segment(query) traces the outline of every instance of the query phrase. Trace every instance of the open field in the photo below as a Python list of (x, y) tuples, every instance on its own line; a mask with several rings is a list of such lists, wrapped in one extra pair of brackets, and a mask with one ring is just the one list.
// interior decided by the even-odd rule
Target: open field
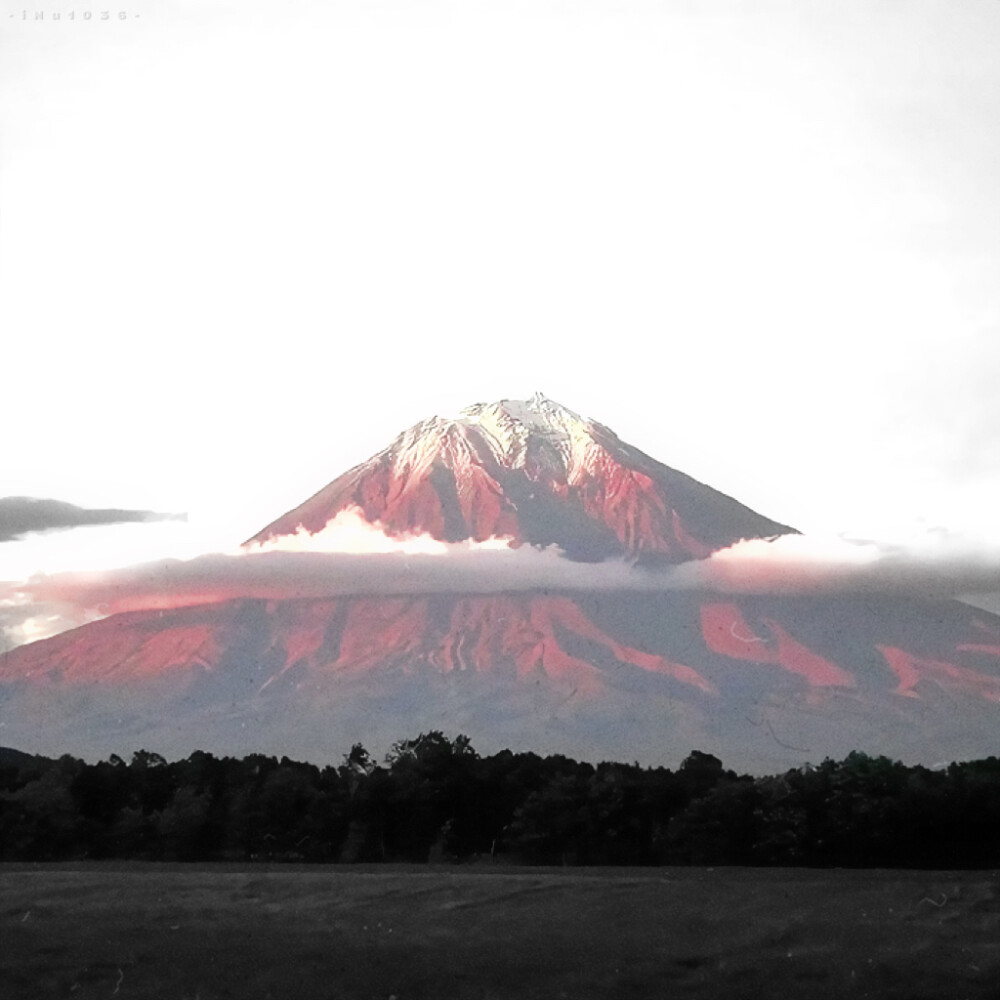
[(819, 871), (782, 869), (641, 869), (321, 868), (79, 864), (0, 866), (0, 995), (7, 1000), (54, 997), (170, 1000), (376, 998), (380, 1000), (457, 1000), (716, 997), (745, 998), (1000, 998), (1000, 879), (996, 872)]

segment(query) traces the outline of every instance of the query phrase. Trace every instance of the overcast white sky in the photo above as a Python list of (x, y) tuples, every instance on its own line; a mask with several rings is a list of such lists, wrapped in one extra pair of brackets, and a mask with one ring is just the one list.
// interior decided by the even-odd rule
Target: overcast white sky
[[(89, 506), (189, 511), (190, 522), (122, 527), (130, 551), (240, 541), (421, 418), (483, 400), (526, 397), (537, 390), (608, 425), (627, 441), (775, 518), (807, 530), (884, 538), (933, 531), (1000, 539), (1000, 7), (996, 0), (787, 2), (324, 0), (128, 0), (102, 22), (97, 7), (4, 0), (0, 6), (0, 494), (51, 497)], [(108, 530), (91, 528), (0, 546), (0, 576), (73, 558), (71, 537)]]

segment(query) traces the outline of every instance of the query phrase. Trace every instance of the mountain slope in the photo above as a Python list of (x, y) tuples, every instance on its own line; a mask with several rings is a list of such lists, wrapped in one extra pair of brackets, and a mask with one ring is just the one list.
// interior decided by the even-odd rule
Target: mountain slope
[(447, 595), (284, 601), (248, 600), (121, 614), (21, 648), (0, 659), (0, 714), (6, 739), (30, 750), (101, 755), (144, 747), (183, 757), (195, 747), (233, 755), (258, 750), (319, 760), (335, 757), (357, 740), (382, 753), (396, 739), (431, 729), (468, 732), (484, 751), (514, 746), (587, 758), (677, 763), (694, 747), (715, 753), (734, 766), (765, 771), (861, 749), (928, 764), (984, 754), (1000, 731), (1000, 620), (953, 602), (772, 597), (721, 598), (714, 594), (521, 594), (485, 596)]

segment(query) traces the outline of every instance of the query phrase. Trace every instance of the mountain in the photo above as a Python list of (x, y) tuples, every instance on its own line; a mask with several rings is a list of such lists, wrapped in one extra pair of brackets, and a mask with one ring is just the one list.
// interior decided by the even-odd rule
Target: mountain
[(313, 534), (322, 530), (339, 512), (355, 508), (390, 534), (421, 532), (448, 542), (506, 537), (515, 544), (558, 545), (570, 559), (597, 560), (622, 555), (672, 563), (702, 557), (742, 539), (766, 537), (795, 531), (752, 511), (724, 495), (660, 463), (618, 439), (613, 432), (536, 393), (532, 400), (473, 405), (454, 418), (433, 417), (407, 430), (371, 459), (334, 480), (305, 502), (262, 529), (247, 543), (259, 543), (294, 534), (300, 527)]
[[(143, 747), (176, 757), (198, 749), (235, 754), (260, 751), (315, 760), (337, 760), (358, 740), (378, 754), (395, 740), (432, 729), (467, 733), (483, 752), (509, 747), (584, 757), (676, 764), (694, 748), (717, 754), (733, 767), (765, 772), (858, 749), (928, 764), (994, 753), (1000, 729), (1000, 618), (956, 602), (871, 595), (727, 595), (689, 590), (542, 590), (527, 583), (502, 593), (389, 593), (292, 600), (235, 599), (119, 614), (0, 655), (0, 732), (5, 740), (32, 751), (106, 756)], [(588, 563), (611, 555), (632, 563), (673, 564), (704, 556), (743, 538), (764, 538), (793, 531), (643, 454), (602, 426), (538, 397), (471, 407), (457, 417), (426, 420), (247, 541), (248, 560), (258, 545), (318, 537), (342, 512), (352, 511), (391, 536), (426, 534), (445, 542), (507, 538), (511, 546), (558, 546), (569, 573), (588, 574)]]

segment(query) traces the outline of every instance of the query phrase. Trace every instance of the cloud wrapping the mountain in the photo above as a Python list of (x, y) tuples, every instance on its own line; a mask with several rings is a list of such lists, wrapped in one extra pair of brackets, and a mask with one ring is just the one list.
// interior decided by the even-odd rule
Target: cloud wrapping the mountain
[(41, 638), (105, 615), (135, 610), (160, 609), (241, 598), (278, 600), (455, 592), (483, 594), (532, 590), (583, 591), (618, 590), (645, 591), (703, 590), (733, 594), (774, 593), (820, 594), (841, 591), (950, 597), (975, 591), (994, 592), (1000, 579), (1000, 551), (939, 534), (906, 546), (799, 535), (744, 541), (704, 559), (655, 569), (618, 560), (595, 563), (571, 562), (558, 548), (511, 547), (507, 538), (447, 543), (419, 533), (390, 537), (355, 510), (346, 510), (315, 535), (304, 532), (226, 552), (211, 553), (186, 560), (166, 559), (110, 570), (42, 575), (0, 589), (0, 629), (13, 645)]
[(904, 544), (791, 535), (769, 540), (761, 539), (745, 541), (713, 554), (710, 559), (682, 564), (671, 571), (672, 584), (735, 593), (814, 593), (849, 592), (951, 597), (977, 590), (990, 591), (1000, 589), (1000, 548), (990, 544), (944, 535), (932, 535)]
[(592, 564), (571, 563), (556, 551), (527, 548), (478, 550), (455, 542), (446, 554), (307, 552), (269, 551), (238, 555), (212, 554), (186, 561), (166, 560), (113, 571), (36, 576), (17, 588), (37, 603), (64, 603), (99, 614), (227, 600), (232, 598), (297, 599), (352, 595), (384, 595), (457, 592), (484, 593), (541, 589), (658, 589), (661, 575), (634, 568), (623, 562)]
[(0, 543), (16, 540), (29, 533), (67, 529), (83, 526), (155, 521), (170, 519), (180, 516), (141, 510), (83, 508), (67, 502), (46, 498), (12, 496), (0, 498)]
[(503, 537), (495, 537), (481, 541), (470, 540), (460, 543), (447, 543), (426, 532), (387, 532), (378, 521), (368, 521), (360, 507), (350, 506), (338, 512), (320, 531), (309, 532), (300, 525), (296, 533), (277, 536), (262, 542), (248, 542), (235, 552), (252, 554), (281, 551), (286, 552), (373, 554), (442, 555), (452, 552), (499, 550), (509, 549), (512, 539)]
[[(100, 616), (132, 610), (159, 609), (240, 598), (284, 600), (356, 595), (368, 596), (458, 592), (483, 594), (531, 590), (584, 591), (615, 590), (645, 591), (703, 590), (734, 594), (852, 592), (953, 597), (970, 591), (996, 591), (1000, 573), (1000, 553), (941, 538), (912, 549), (798, 536), (742, 542), (703, 560), (657, 569), (631, 565), (622, 560), (593, 563), (571, 562), (555, 548), (511, 547), (498, 543), (413, 542), (412, 551), (364, 551), (364, 537), (357, 537), (357, 551), (298, 551), (296, 543), (228, 554), (209, 554), (185, 561), (163, 560), (110, 571), (39, 575), (0, 594), (0, 622), (13, 642), (29, 641)], [(30, 623), (18, 627), (18, 613)]]

